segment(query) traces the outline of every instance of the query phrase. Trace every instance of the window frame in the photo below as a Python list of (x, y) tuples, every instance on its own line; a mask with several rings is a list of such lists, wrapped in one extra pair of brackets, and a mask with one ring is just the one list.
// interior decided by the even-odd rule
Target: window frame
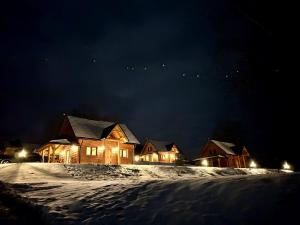
[(91, 156), (97, 156), (97, 147), (91, 147)]
[[(123, 158), (128, 158), (128, 150), (126, 149), (120, 149), (120, 156)], [(126, 153), (124, 157), (124, 151)]]
[(91, 156), (92, 150), (92, 148), (88, 146), (87, 148), (86, 146), (86, 156)]

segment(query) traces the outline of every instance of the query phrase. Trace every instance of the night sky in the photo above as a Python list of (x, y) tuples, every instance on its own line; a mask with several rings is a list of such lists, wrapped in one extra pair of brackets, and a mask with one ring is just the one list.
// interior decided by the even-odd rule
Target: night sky
[(296, 117), (293, 111), (295, 103), (291, 89), (286, 88), (293, 82), (287, 79), (287, 74), (283, 61), (286, 57), (281, 51), (284, 46), (281, 27), (280, 6), (256, 0), (238, 1), (231, 0), (189, 1), (62, 1), (10, 1), (0, 7), (0, 67), (1, 81), (0, 140), (9, 140), (18, 138), (28, 142), (42, 143), (53, 136), (65, 113), (125, 122), (142, 142), (146, 137), (155, 139), (175, 141), (189, 158), (195, 157), (209, 138), (214, 138), (246, 145), (253, 157), (265, 165), (273, 165), (286, 159), (295, 164), (295, 144), (290, 141), (291, 125)]

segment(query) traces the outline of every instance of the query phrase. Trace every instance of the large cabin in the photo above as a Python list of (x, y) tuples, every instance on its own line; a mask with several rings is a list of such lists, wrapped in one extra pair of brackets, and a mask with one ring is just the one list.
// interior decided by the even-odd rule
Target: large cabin
[(108, 164), (112, 164), (116, 165), (121, 164), (133, 164), (135, 145), (139, 144), (139, 142), (135, 136), (125, 124), (115, 122), (99, 121), (71, 116), (65, 116), (59, 135), (59, 139), (52, 140), (38, 149), (38, 152), (42, 157), (43, 162), (76, 163), (87, 163)]
[(177, 146), (173, 142), (159, 141), (147, 139), (141, 151), (140, 156), (140, 161), (152, 162), (165, 163), (173, 163), (177, 160), (179, 159), (180, 153), (180, 152)]
[(209, 140), (202, 150), (198, 159), (196, 159), (196, 163), (197, 165), (217, 167), (225, 167), (244, 168), (248, 168), (249, 166), (249, 153), (245, 146), (241, 147), (239, 147), (232, 143), (224, 142), (213, 140)]

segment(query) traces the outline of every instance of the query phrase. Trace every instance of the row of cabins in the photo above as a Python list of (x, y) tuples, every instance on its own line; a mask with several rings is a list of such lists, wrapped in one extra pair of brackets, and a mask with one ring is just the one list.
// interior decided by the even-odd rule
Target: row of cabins
[[(121, 164), (132, 164), (137, 162), (141, 163), (145, 162), (154, 163), (174, 163), (182, 159), (182, 152), (175, 143), (166, 142), (147, 139), (145, 143), (141, 145), (137, 138), (129, 128), (124, 124), (111, 122), (91, 120), (72, 116), (65, 116), (64, 120), (58, 135), (59, 138), (50, 141), (40, 147), (37, 151), (41, 156), (43, 162), (76, 163), (85, 163), (112, 164), (116, 165)], [(210, 139), (201, 152), (200, 157), (194, 161), (200, 166), (202, 160), (207, 160), (208, 166), (231, 167), (248, 167), (249, 163), (249, 155), (248, 150), (244, 147), (241, 149), (235, 147), (232, 143), (221, 142)]]

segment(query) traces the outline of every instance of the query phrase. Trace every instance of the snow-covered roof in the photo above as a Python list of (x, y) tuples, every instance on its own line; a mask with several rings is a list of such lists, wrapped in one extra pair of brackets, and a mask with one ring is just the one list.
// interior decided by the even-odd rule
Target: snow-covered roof
[(236, 155), (232, 149), (231, 148), (235, 146), (233, 143), (224, 142), (213, 140), (211, 140), (211, 141), (227, 153), (227, 154)]
[(170, 151), (174, 144), (173, 142), (161, 141), (153, 140), (149, 139), (148, 142), (149, 142), (155, 146), (157, 151)]
[(59, 144), (71, 144), (71, 142), (66, 139), (54, 139), (49, 141), (50, 143)]
[[(71, 116), (67, 116), (68, 119), (70, 123), (76, 137), (81, 137), (85, 138), (98, 139), (105, 138), (109, 133), (113, 126), (114, 126), (118, 123), (113, 122), (103, 121), (90, 120), (88, 119)], [(122, 130), (126, 136), (128, 140), (128, 143), (139, 144), (139, 142), (135, 136), (129, 129), (125, 124), (119, 124)]]

